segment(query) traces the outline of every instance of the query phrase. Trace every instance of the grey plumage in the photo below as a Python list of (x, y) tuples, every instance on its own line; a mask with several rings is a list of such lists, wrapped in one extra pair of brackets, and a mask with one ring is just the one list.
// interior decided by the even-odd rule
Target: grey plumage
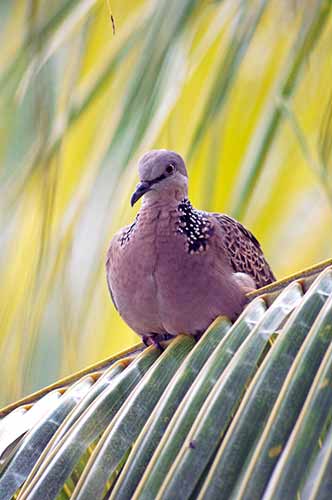
[(141, 181), (131, 199), (132, 205), (143, 196), (142, 207), (132, 224), (119, 231), (112, 239), (106, 262), (108, 286), (114, 303), (123, 318), (137, 333), (145, 338), (160, 335), (185, 333), (195, 335), (200, 334), (218, 315), (223, 314), (235, 319), (246, 303), (246, 292), (265, 285), (275, 280), (274, 276), (255, 237), (241, 224), (227, 215), (196, 210), (187, 198), (187, 171), (182, 158), (175, 152), (164, 150), (154, 150), (143, 156), (139, 163), (139, 173)]

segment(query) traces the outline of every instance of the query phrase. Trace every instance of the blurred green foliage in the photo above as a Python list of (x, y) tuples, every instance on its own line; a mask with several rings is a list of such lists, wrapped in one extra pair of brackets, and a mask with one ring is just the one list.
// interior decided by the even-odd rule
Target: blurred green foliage
[(278, 278), (331, 256), (332, 188), (331, 173), (332, 119), (332, 17), (330, 0), (181, 0), (111, 0), (116, 29), (114, 35), (111, 14), (107, 0), (2, 0), (0, 4), (0, 32), (2, 52), (0, 63), (0, 265), (0, 363), (5, 383), (1, 385), (0, 400), (4, 403), (136, 342), (136, 336), (120, 319), (109, 298), (104, 273), (105, 256), (111, 235), (135, 216), (128, 199), (136, 181), (136, 163), (139, 155), (156, 146), (177, 150), (187, 159), (190, 173), (190, 198), (200, 208), (234, 214), (257, 235)]

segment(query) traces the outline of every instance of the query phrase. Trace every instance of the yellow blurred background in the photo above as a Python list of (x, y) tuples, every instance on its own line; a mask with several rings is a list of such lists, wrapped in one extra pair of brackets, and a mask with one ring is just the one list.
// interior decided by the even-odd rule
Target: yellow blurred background
[(152, 148), (171, 148), (183, 154), (189, 167), (191, 201), (199, 208), (230, 213), (240, 219), (259, 238), (269, 262), (279, 278), (331, 256), (332, 214), (331, 148), (332, 144), (332, 17), (331, 0), (110, 0), (1, 0), (0, 5), (1, 58), (0, 63), (0, 353), (1, 373), (0, 404), (6, 403), (139, 341), (119, 317), (108, 295), (104, 267), (108, 243), (115, 231), (133, 219), (136, 211), (129, 206), (130, 194), (137, 181), (136, 164), (140, 155)]

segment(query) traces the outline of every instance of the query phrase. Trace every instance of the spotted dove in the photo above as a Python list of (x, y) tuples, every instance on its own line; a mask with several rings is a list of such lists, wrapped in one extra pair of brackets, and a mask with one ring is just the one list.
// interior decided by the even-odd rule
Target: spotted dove
[(152, 150), (141, 158), (138, 165), (140, 181), (131, 199), (132, 206), (143, 196), (142, 206), (133, 223), (119, 231), (112, 239), (108, 253), (106, 265), (108, 286), (116, 308), (127, 324), (142, 337), (145, 343), (157, 343), (156, 339), (167, 338), (181, 333), (200, 335), (218, 315), (225, 315), (234, 320), (246, 304), (246, 293), (274, 281), (274, 276), (255, 237), (237, 221), (224, 214), (206, 212), (195, 209), (187, 198), (188, 178), (185, 163), (179, 154), (166, 150)]

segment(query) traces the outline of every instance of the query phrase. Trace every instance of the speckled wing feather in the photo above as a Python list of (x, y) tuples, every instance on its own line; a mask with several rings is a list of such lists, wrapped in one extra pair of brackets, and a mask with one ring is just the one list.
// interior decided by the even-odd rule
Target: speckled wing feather
[(253, 278), (258, 289), (272, 282), (276, 279), (272, 272), (270, 267), (265, 258), (259, 243), (252, 233), (249, 231), (237, 221), (225, 214), (213, 213), (212, 215), (218, 220), (224, 232), (224, 243), (225, 249), (228, 254), (231, 264), (235, 272), (241, 272), (246, 273)]

